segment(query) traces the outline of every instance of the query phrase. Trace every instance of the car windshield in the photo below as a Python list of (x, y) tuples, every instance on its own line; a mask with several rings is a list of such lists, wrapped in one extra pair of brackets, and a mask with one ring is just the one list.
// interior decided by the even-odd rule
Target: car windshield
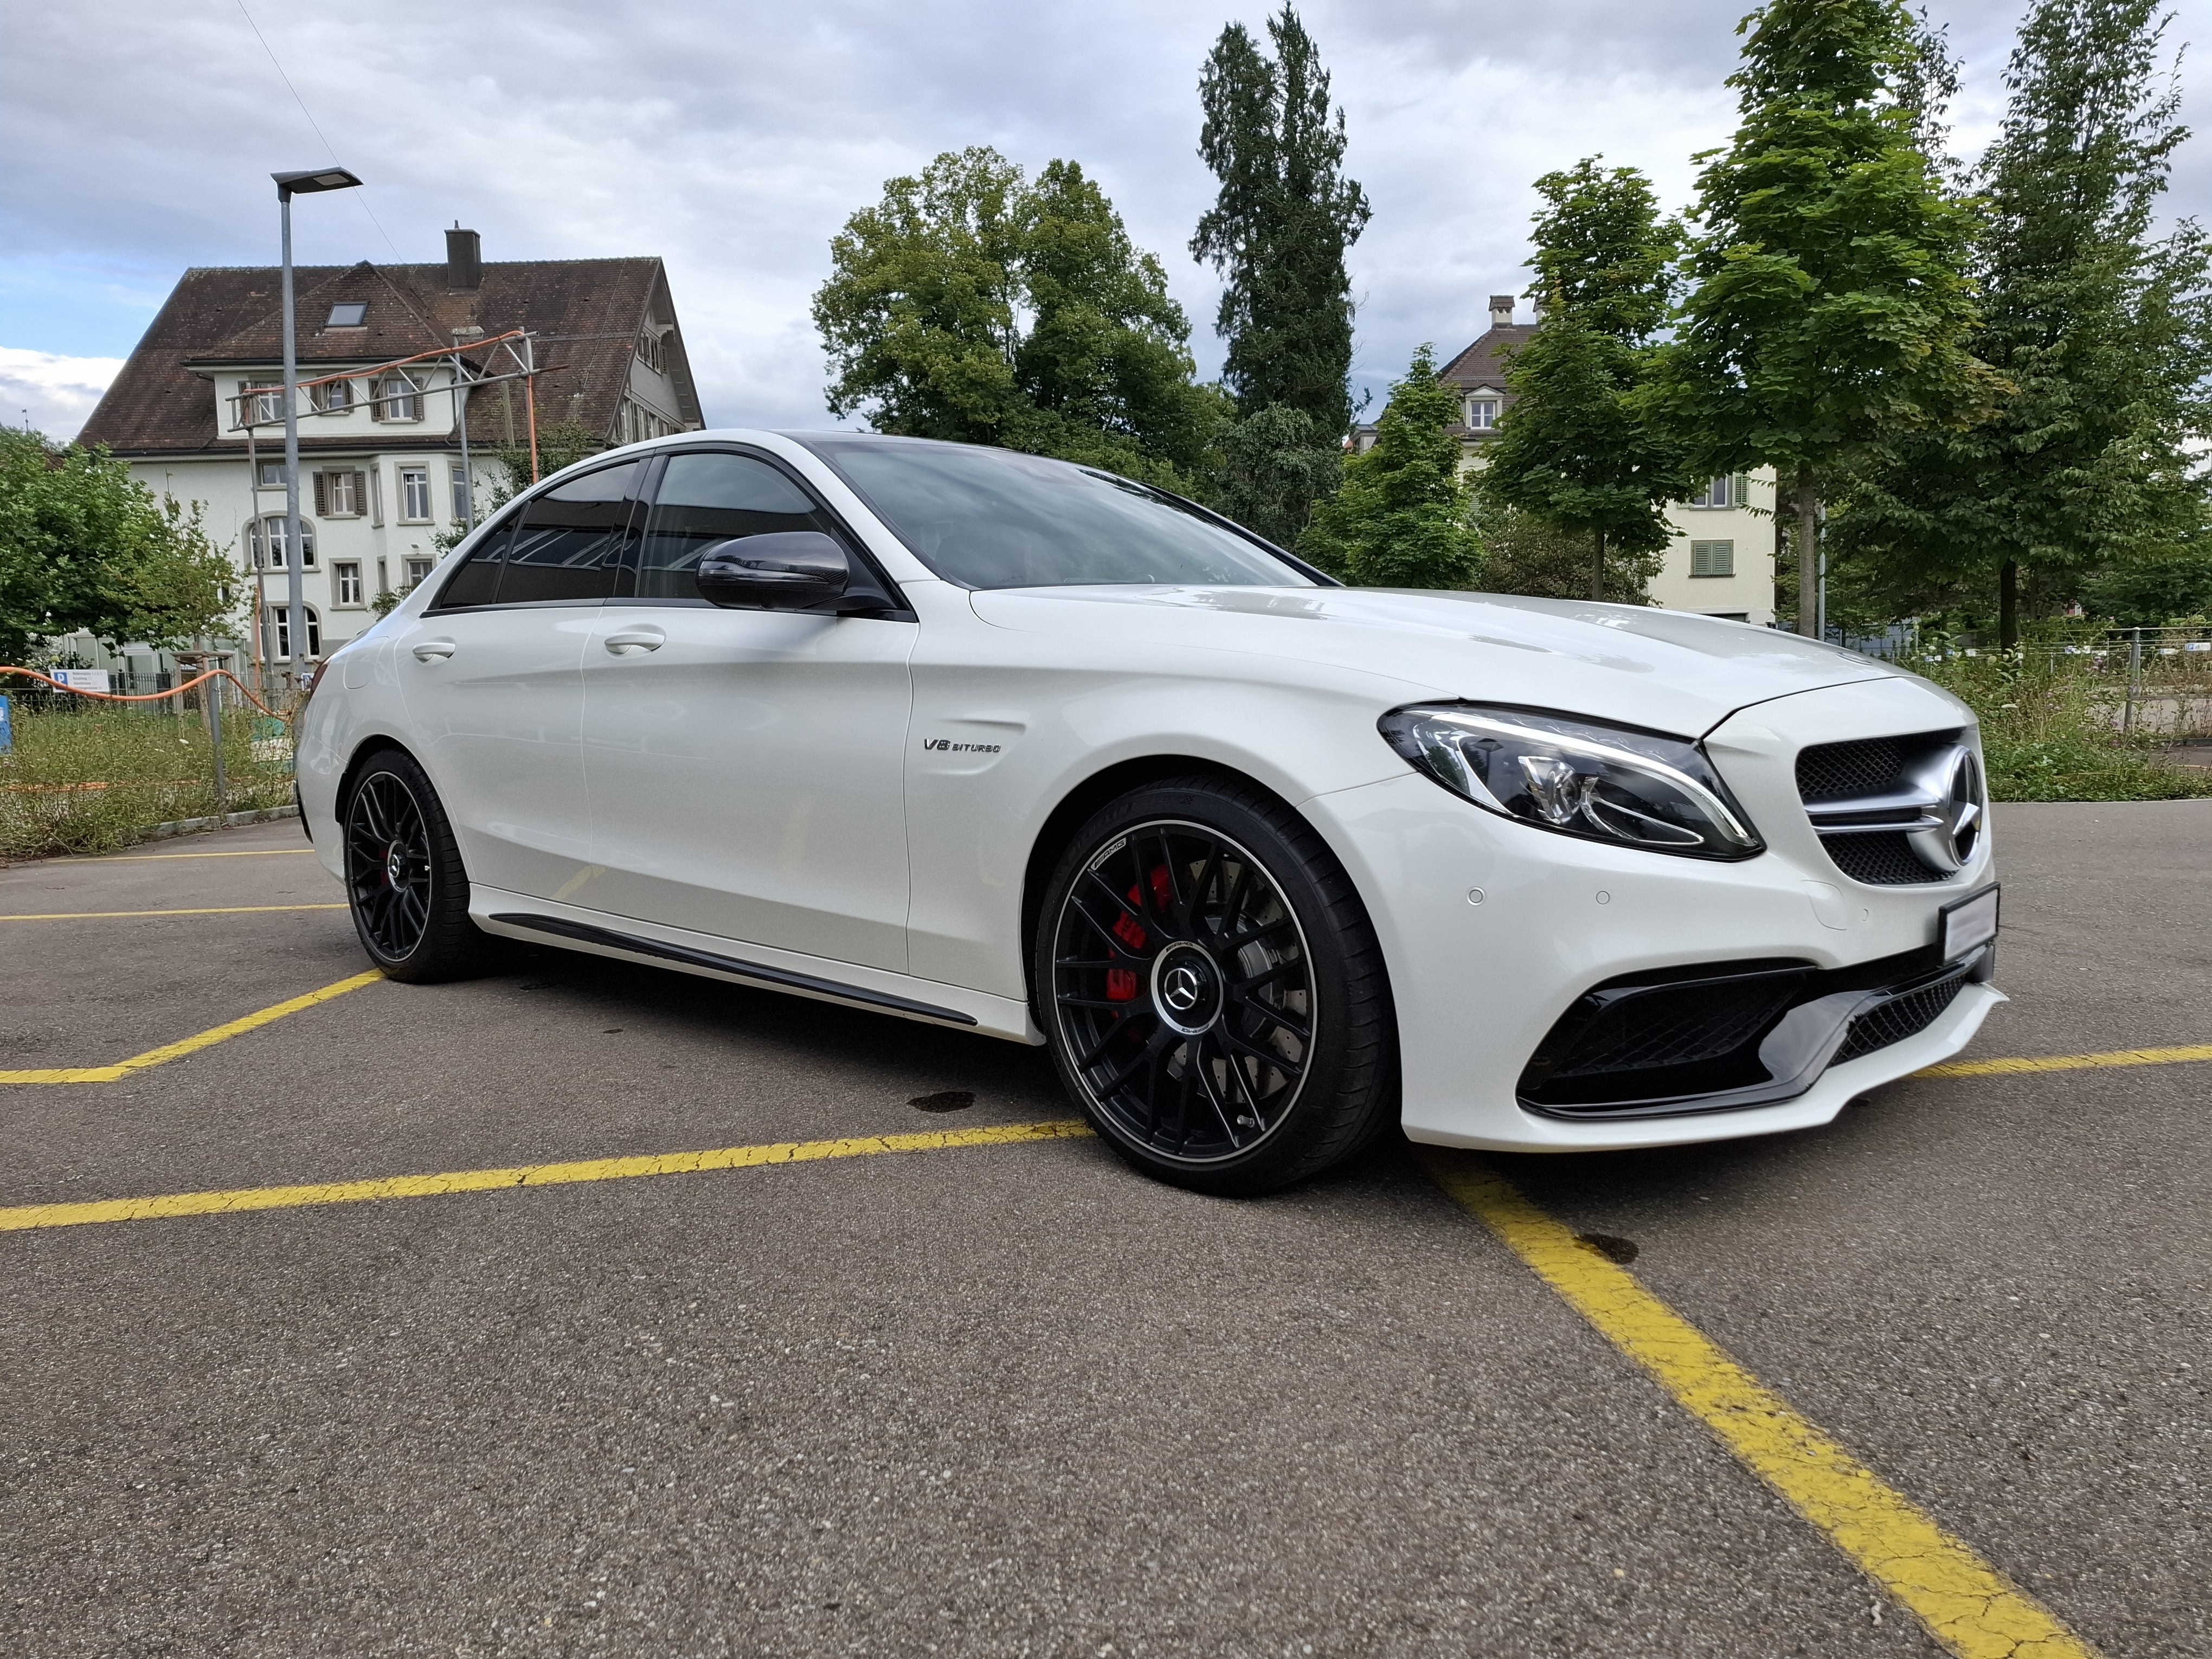
[(1255, 543), (1159, 493), (1103, 471), (1002, 449), (922, 441), (823, 438), (811, 434), (802, 440), (842, 475), (914, 552), (939, 576), (974, 589), (1106, 584), (1312, 586), (1312, 579)]

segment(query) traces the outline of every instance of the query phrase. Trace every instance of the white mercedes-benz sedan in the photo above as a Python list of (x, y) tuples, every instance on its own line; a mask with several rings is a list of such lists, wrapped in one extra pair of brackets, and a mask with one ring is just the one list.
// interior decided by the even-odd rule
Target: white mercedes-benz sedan
[(591, 457), (516, 500), (324, 670), (299, 726), (298, 778), (306, 823), (374, 963), (394, 979), (435, 981), (475, 970), (502, 935), (1051, 1048), (1067, 1089), (1103, 1137), (1141, 1170), (1217, 1194), (1271, 1190), (1342, 1158), (1395, 1121), (1416, 1141), (1525, 1151), (1617, 1149), (1765, 1133), (1827, 1122), (1856, 1096), (1960, 1050), (1991, 1007), (1997, 895), (1974, 719), (1943, 690), (1875, 660), (1765, 629), (1650, 609), (1470, 593), (1350, 589), (1205, 509), (1098, 470), (1000, 450), (861, 434), (694, 433)]

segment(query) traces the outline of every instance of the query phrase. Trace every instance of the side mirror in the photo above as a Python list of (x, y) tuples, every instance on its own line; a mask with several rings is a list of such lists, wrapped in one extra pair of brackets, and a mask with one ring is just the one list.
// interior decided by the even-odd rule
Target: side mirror
[(814, 530), (762, 534), (718, 543), (702, 553), (694, 578), (700, 595), (719, 607), (793, 611), (834, 610), (846, 592), (852, 569), (846, 550), (830, 536)]

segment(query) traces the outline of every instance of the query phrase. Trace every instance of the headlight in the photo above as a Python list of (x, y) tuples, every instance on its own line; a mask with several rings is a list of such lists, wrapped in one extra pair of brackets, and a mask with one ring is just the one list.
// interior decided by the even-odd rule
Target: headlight
[(1511, 708), (1449, 704), (1412, 707), (1384, 715), (1379, 728), (1387, 740), (1415, 767), (1476, 805), (1539, 828), (1601, 842), (1692, 857), (1736, 860), (1762, 852), (1763, 845), (1695, 742), (1660, 733)]

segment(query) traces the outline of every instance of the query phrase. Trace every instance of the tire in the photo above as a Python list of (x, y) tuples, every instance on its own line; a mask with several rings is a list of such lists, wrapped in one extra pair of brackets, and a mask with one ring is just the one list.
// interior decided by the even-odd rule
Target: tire
[(371, 755), (348, 785), (339, 817), (347, 896), (356, 933), (366, 952), (387, 977), (404, 982), (430, 983), (472, 976), (490, 966), (493, 942), (468, 917), (470, 884), (449, 821), (426, 774), (412, 757), (395, 748)]
[(1138, 1170), (1178, 1186), (1218, 1195), (1251, 1195), (1281, 1189), (1353, 1154), (1386, 1127), (1395, 1113), (1395, 1023), (1380, 947), (1351, 881), (1312, 830), (1263, 791), (1232, 781), (1196, 776), (1144, 787), (1110, 803), (1082, 825), (1055, 866), (1041, 910), (1031, 957), (1039, 1016), (1064, 1083), (1100, 1136)]

